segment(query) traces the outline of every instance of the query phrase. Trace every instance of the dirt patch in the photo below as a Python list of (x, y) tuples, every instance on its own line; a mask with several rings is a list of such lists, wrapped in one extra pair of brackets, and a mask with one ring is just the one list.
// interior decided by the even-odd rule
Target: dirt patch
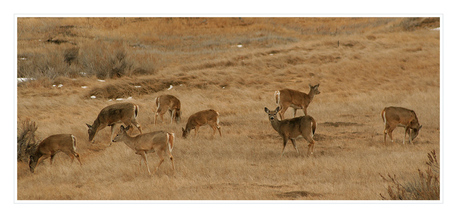
[(285, 199), (299, 199), (311, 197), (320, 197), (323, 195), (306, 191), (288, 191), (290, 192), (286, 192), (278, 194), (277, 193), (277, 197)]
[(325, 123), (321, 123), (318, 125), (325, 126), (331, 126), (335, 127), (346, 126), (361, 126), (364, 124), (360, 124), (351, 122), (323, 122)]

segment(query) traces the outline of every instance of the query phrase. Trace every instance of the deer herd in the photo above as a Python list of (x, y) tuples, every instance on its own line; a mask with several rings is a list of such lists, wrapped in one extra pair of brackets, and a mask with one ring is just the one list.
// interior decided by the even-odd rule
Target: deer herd
[[(108, 126), (112, 127), (109, 147), (114, 142), (123, 142), (137, 154), (141, 156), (139, 167), (140, 169), (143, 159), (150, 176), (152, 174), (148, 165), (147, 154), (155, 152), (160, 159), (154, 171), (154, 174), (163, 162), (165, 152), (171, 161), (173, 171), (175, 170), (172, 152), (175, 139), (175, 133), (161, 130), (147, 133), (143, 133), (140, 125), (137, 120), (139, 112), (139, 106), (133, 103), (117, 103), (106, 107), (101, 110), (92, 125), (87, 124), (89, 141), (93, 143), (96, 133)], [(286, 145), (290, 140), (295, 150), (299, 153), (296, 143), (297, 138), (302, 137), (309, 143), (307, 155), (313, 155), (315, 142), (313, 138), (317, 127), (317, 122), (313, 117), (307, 114), (307, 108), (312, 101), (315, 95), (320, 95), (319, 84), (313, 86), (309, 85), (310, 90), (308, 94), (300, 91), (289, 89), (278, 90), (274, 92), (276, 107), (273, 111), (265, 107), (264, 111), (268, 114), (269, 121), (274, 130), (280, 135), (283, 141), (283, 148), (281, 153), (283, 157)], [(76, 157), (81, 166), (80, 156), (76, 151), (77, 146), (75, 136), (70, 134), (56, 134), (44, 139), (37, 147), (35, 152), (31, 154), (29, 164), (30, 170), (33, 174), (36, 167), (43, 159), (50, 157), (50, 164), (56, 153), (62, 152), (68, 155), (73, 161)], [(387, 133), (393, 143), (392, 131), (399, 126), (405, 128), (403, 144), (405, 144), (406, 134), (409, 134), (409, 142), (412, 143), (419, 133), (421, 126), (414, 111), (400, 107), (387, 107), (382, 110), (381, 114), (384, 124), (384, 142), (385, 146)], [(185, 128), (182, 128), (182, 138), (186, 138), (194, 128), (196, 138), (199, 127), (208, 124), (213, 130), (213, 137), (218, 129), (221, 138), (222, 134), (219, 124), (219, 113), (211, 108), (193, 114), (188, 118)], [(160, 95), (154, 99), (154, 122), (156, 126), (158, 115), (164, 123), (163, 115), (168, 111), (170, 116), (170, 124), (179, 124), (181, 120), (181, 101), (173, 95)], [(294, 108), (294, 117), (290, 119), (285, 118), (284, 114), (289, 107)], [(295, 117), (297, 109), (302, 109), (304, 116)], [(134, 126), (140, 133), (135, 136), (131, 136)], [(115, 124), (122, 124), (116, 134)], [(278, 113), (280, 118), (276, 118)]]

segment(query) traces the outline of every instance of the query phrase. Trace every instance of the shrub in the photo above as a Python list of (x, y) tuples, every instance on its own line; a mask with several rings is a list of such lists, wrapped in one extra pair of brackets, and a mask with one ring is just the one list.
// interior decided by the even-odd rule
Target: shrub
[(22, 128), (18, 134), (17, 141), (17, 161), (28, 162), (29, 157), (35, 149), (38, 144), (38, 141), (36, 137), (35, 133), (38, 128), (38, 127), (34, 121), (31, 121), (28, 119), (22, 122)]
[(396, 175), (391, 176), (389, 173), (387, 177), (380, 174), (381, 177), (386, 181), (390, 183), (387, 189), (388, 198), (380, 194), (381, 198), (385, 200), (440, 200), (440, 167), (435, 150), (430, 153), (428, 153), (428, 162), (425, 162), (428, 166), (426, 170), (422, 171), (418, 168), (418, 173), (419, 177), (413, 181), (408, 183), (402, 184), (397, 180)]

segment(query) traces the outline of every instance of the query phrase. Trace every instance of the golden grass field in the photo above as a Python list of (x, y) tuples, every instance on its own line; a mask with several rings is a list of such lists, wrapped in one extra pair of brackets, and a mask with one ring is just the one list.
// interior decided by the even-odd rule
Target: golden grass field
[[(102, 18), (18, 18), (18, 76), (38, 77), (37, 80), (17, 84), (17, 123), (19, 133), (22, 121), (28, 118), (38, 124), (37, 135), (41, 140), (52, 134), (71, 133), (77, 137), (77, 150), (83, 162), (81, 167), (64, 154), (57, 154), (52, 166), (47, 159), (31, 173), (26, 162), (17, 162), (17, 200), (380, 200), (386, 193), (388, 184), (380, 175), (395, 174), (402, 183), (412, 181), (418, 177), (417, 169), (425, 169), (426, 155), (433, 150), (440, 154), (440, 32), (432, 29), (439, 27), (439, 18), (391, 18)], [(109, 147), (110, 127), (105, 128), (96, 135), (94, 144), (89, 144), (86, 123), (91, 124), (103, 107), (117, 102), (116, 97), (140, 105), (139, 122), (145, 132), (160, 130), (173, 131), (176, 135), (174, 150), (176, 172), (172, 171), (171, 163), (167, 158), (155, 175), (149, 176), (144, 165), (139, 169), (139, 157), (123, 143), (115, 143)], [(282, 140), (269, 123), (264, 107), (273, 110), (276, 106), (273, 94), (276, 89), (287, 88), (308, 92), (308, 84), (318, 84), (321, 93), (314, 98), (308, 109), (308, 114), (314, 117), (318, 124), (314, 138), (316, 142), (314, 156), (307, 156), (307, 141), (297, 138), (300, 154), (288, 143), (285, 154), (281, 158)], [(383, 146), (383, 124), (380, 113), (385, 106), (400, 106), (414, 109), (423, 128), (413, 144), (402, 144), (404, 128), (397, 128), (393, 134), (396, 142)], [(209, 108), (219, 111), (223, 137), (211, 135), (213, 130), (208, 126), (201, 127), (197, 137), (181, 138), (182, 130), (190, 114)], [(182, 101), (182, 119), (180, 124), (161, 123), (153, 126), (154, 98), (161, 94), (173, 94)], [(101, 63), (119, 50), (125, 51), (130, 66), (120, 78), (105, 78), (87, 71), (90, 57)], [(69, 66), (63, 60), (65, 49), (79, 46), (78, 62)], [(157, 154), (148, 154), (149, 165), (152, 172), (158, 160)], [(50, 38), (68, 41), (60, 44), (44, 42)], [(290, 119), (293, 114), (291, 107), (285, 114)], [(42, 68), (33, 67), (41, 64), (48, 67)], [(296, 115), (304, 115), (300, 109)]]

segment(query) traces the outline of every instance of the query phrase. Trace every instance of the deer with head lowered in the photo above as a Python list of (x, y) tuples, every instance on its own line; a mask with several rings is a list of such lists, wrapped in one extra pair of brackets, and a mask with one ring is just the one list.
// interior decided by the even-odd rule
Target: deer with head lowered
[(107, 126), (111, 126), (111, 132), (110, 145), (112, 145), (112, 139), (114, 135), (115, 131), (115, 124), (122, 123), (128, 126), (132, 125), (136, 126), (140, 133), (142, 134), (141, 126), (137, 121), (139, 110), (139, 106), (135, 104), (131, 103), (118, 103), (116, 104), (110, 105), (102, 109), (96, 119), (92, 125), (86, 124), (88, 128), (89, 141), (93, 141), (94, 138), (97, 132), (103, 129)]
[(276, 104), (281, 108), (279, 114), (282, 121), (284, 118), (284, 114), (289, 107), (292, 107), (294, 110), (294, 117), (295, 117), (297, 109), (302, 109), (306, 117), (307, 114), (307, 108), (313, 99), (315, 95), (320, 94), (319, 88), (319, 84), (313, 86), (309, 85), (310, 89), (308, 94), (296, 90), (288, 89), (277, 90), (274, 95)]
[(113, 140), (113, 142), (123, 142), (130, 148), (135, 151), (136, 154), (141, 155), (142, 158), (140, 159), (139, 168), (141, 167), (142, 159), (143, 159), (147, 168), (149, 175), (151, 174), (146, 156), (146, 154), (155, 152), (160, 157), (160, 161), (156, 167), (154, 172), (155, 174), (159, 167), (164, 161), (164, 157), (163, 154), (166, 153), (168, 154), (172, 164), (173, 172), (175, 169), (174, 164), (174, 160), (172, 154), (173, 146), (175, 138), (174, 133), (159, 131), (143, 134), (132, 137), (127, 134), (127, 132), (131, 126), (126, 127), (126, 128), (122, 125), (119, 132)]
[(172, 95), (161, 95), (157, 97), (156, 97), (154, 101), (155, 101), (156, 109), (154, 112), (155, 113), (154, 120), (154, 124), (156, 124), (157, 120), (157, 118), (159, 115), (163, 123), (163, 115), (168, 111), (170, 115), (171, 119), (171, 124), (175, 119), (176, 123), (179, 123), (181, 118), (181, 103), (179, 99)]
[(80, 157), (76, 150), (76, 138), (71, 134), (55, 134), (57, 135), (52, 135), (46, 138), (46, 139), (39, 143), (35, 152), (30, 156), (29, 165), (30, 170), (33, 174), (37, 165), (44, 159), (50, 157), (50, 164), (52, 164), (53, 159), (55, 155), (59, 152), (63, 152), (69, 156), (73, 161), (75, 156), (81, 165)]
[(404, 145), (405, 143), (406, 134), (409, 134), (409, 141), (411, 145), (413, 140), (417, 137), (422, 126), (419, 123), (415, 111), (400, 107), (387, 107), (382, 110), (381, 114), (384, 124), (384, 143), (386, 146), (386, 134), (388, 134), (392, 142), (393, 142), (392, 132), (396, 127), (400, 126), (405, 128), (405, 132), (403, 142)]
[(281, 157), (284, 153), (286, 145), (289, 139), (298, 153), (299, 153), (297, 148), (295, 138), (302, 137), (309, 142), (307, 155), (313, 154), (315, 142), (313, 138), (316, 128), (316, 122), (314, 118), (310, 116), (305, 116), (297, 117), (292, 119), (278, 120), (276, 116), (280, 108), (278, 107), (273, 111), (272, 111), (265, 107), (265, 111), (268, 115), (269, 120), (272, 126), (279, 134), (283, 140), (283, 149), (281, 155)]
[(210, 110), (206, 110), (200, 111), (190, 116), (187, 122), (186, 127), (186, 129), (182, 128), (183, 134), (182, 133), (183, 138), (186, 138), (192, 129), (195, 129), (195, 137), (196, 137), (199, 127), (203, 125), (208, 124), (212, 127), (213, 131), (213, 136), (214, 136), (216, 132), (216, 128), (219, 132), (220, 136), (222, 136), (221, 129), (219, 125), (219, 113), (212, 109), (208, 109)]

